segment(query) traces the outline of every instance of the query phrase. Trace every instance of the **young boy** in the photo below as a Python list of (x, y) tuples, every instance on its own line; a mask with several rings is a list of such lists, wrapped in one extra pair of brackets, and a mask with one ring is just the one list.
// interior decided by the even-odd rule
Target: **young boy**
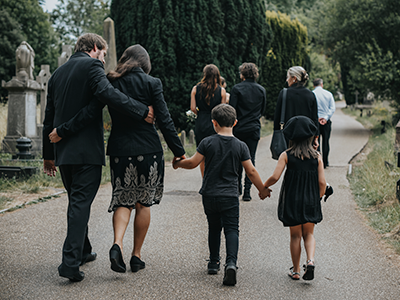
[(209, 228), (208, 240), (210, 255), (210, 260), (208, 264), (208, 274), (217, 274), (220, 267), (220, 258), (219, 254), (222, 228), (224, 228), (226, 243), (226, 260), (225, 273), (223, 281), (223, 285), (236, 285), (236, 266), (238, 249), (239, 205), (238, 192), (239, 172), (242, 164), (248, 176), (259, 191), (259, 197), (263, 199), (270, 196), (270, 190), (265, 188), (257, 171), (251, 162), (249, 150), (246, 144), (234, 137), (232, 131), (237, 122), (235, 109), (227, 104), (221, 104), (212, 109), (211, 116), (216, 134), (202, 140), (198, 147), (196, 152), (191, 158), (173, 161), (173, 168), (194, 169), (205, 159), (205, 169), (203, 181), (200, 191), (203, 201), (204, 210), (207, 217)]

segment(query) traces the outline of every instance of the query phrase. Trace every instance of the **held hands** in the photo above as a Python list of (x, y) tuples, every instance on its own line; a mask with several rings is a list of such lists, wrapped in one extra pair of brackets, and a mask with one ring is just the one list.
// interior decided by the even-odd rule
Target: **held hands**
[(55, 176), (57, 171), (56, 167), (54, 163), (54, 160), (44, 160), (44, 167), (43, 169), (45, 174), (46, 174), (51, 177), (53, 177)]
[(173, 164), (173, 168), (176, 169), (179, 167), (179, 162), (182, 160), (186, 159), (186, 156), (184, 155), (180, 157), (174, 157), (172, 163)]
[(266, 187), (264, 187), (264, 190), (263, 188), (260, 192), (259, 190), (259, 195), (260, 199), (264, 200), (266, 198), (271, 196), (270, 194), (272, 190), (270, 188)]
[(51, 143), (55, 143), (59, 142), (62, 138), (58, 136), (57, 131), (57, 130), (58, 129), (54, 128), (51, 133), (50, 133), (48, 137), (49, 137)]

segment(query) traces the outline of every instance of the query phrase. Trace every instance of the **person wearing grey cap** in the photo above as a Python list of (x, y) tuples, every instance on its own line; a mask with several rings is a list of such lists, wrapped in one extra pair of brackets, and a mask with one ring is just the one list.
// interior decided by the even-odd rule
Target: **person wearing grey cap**
[(264, 185), (267, 189), (278, 181), (286, 166), (287, 167), (279, 196), (278, 213), (278, 217), (285, 227), (290, 227), (290, 251), (293, 264), (288, 275), (294, 280), (300, 280), (301, 239), (303, 238), (307, 258), (307, 262), (303, 267), (305, 272), (303, 276), (303, 280), (313, 280), (315, 267), (314, 258), (315, 250), (314, 225), (322, 221), (322, 215), (320, 199), (325, 194), (326, 186), (323, 163), (321, 155), (315, 149), (313, 145), (315, 135), (317, 131), (314, 121), (307, 117), (303, 116), (295, 116), (288, 121), (283, 131), (284, 135), (289, 141), (289, 148), (279, 156), (277, 165), (273, 173), (267, 180)]

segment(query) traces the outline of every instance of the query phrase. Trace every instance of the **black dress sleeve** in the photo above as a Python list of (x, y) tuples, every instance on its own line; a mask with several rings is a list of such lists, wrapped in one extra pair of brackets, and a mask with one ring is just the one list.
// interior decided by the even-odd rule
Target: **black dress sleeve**
[(184, 148), (182, 145), (177, 133), (172, 119), (163, 96), (163, 90), (161, 80), (157, 78), (153, 78), (151, 82), (152, 98), (152, 102), (157, 123), (168, 146), (174, 154), (175, 157), (179, 157), (185, 154)]

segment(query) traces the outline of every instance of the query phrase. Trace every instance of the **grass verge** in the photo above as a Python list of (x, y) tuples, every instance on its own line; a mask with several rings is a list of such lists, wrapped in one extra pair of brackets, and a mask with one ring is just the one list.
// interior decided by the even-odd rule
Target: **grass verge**
[[(358, 112), (349, 110), (351, 109), (347, 108), (342, 110), (347, 114), (357, 116), (357, 120), (372, 131), (365, 152), (368, 153), (366, 157), (358, 156), (353, 162), (353, 173), (348, 178), (352, 192), (359, 207), (366, 217), (370, 226), (376, 230), (388, 243), (392, 244), (397, 254), (400, 254), (400, 206), (399, 201), (396, 197), (396, 183), (400, 178), (400, 170), (397, 166), (397, 154), (394, 149), (395, 133), (395, 128), (391, 125), (392, 115), (390, 108), (386, 108), (379, 104), (372, 111), (372, 115), (369, 116), (365, 115), (361, 117)], [(382, 121), (386, 121), (386, 132), (382, 133)]]

